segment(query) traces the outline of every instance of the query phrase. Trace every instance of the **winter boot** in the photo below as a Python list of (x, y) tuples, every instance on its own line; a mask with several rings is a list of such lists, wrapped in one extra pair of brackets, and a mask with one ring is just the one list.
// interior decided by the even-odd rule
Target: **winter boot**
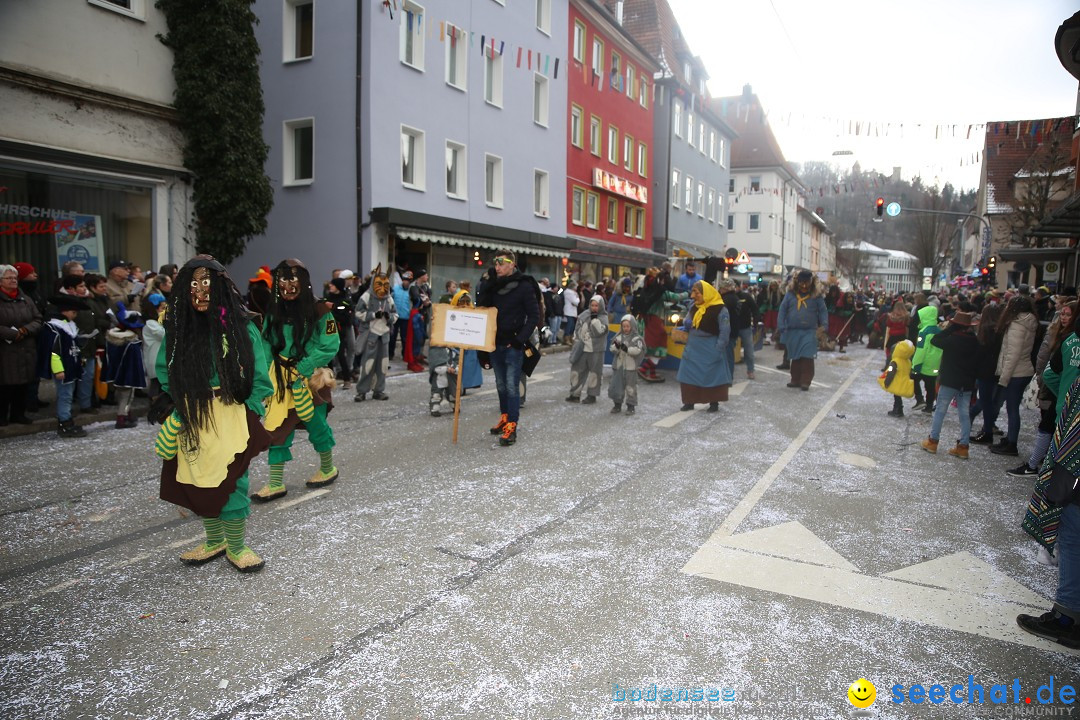
[(621, 404), (621, 403), (616, 402), (610, 412), (612, 414), (618, 414), (622, 411)]
[(58, 436), (62, 438), (73, 438), (84, 437), (88, 434), (84, 429), (76, 425), (73, 420), (69, 419), (69, 420), (59, 422), (57, 433)]
[(956, 446), (948, 451), (949, 455), (960, 458), (965, 460), (969, 458), (969, 445), (957, 443)]
[(938, 447), (939, 441), (928, 437), (928, 438), (921, 442), (920, 445), (923, 449), (932, 454), (936, 454)]
[(508, 416), (506, 413), (502, 413), (496, 425), (489, 429), (492, 435), (498, 435), (502, 433), (504, 428), (508, 422)]
[(513, 422), (507, 422), (504, 426), (498, 443), (502, 446), (508, 446), (513, 445), (516, 441), (516, 431), (517, 423)]
[(635, 413), (635, 406), (630, 404), (628, 404), (626, 409), (625, 412), (626, 415), (634, 415)]
[(970, 438), (970, 442), (976, 444), (982, 444), (989, 445), (993, 443), (992, 432), (983, 431)]
[(1010, 443), (1003, 439), (1001, 443), (991, 446), (990, 449), (991, 453), (1000, 455), (1011, 456), (1017, 456), (1019, 455), (1017, 447), (1015, 443)]
[(1066, 647), (1073, 648), (1080, 648), (1080, 632), (1077, 621), (1055, 603), (1052, 610), (1038, 617), (1022, 614), (1017, 616), (1016, 620), (1020, 628), (1032, 634), (1040, 636), (1056, 642)]

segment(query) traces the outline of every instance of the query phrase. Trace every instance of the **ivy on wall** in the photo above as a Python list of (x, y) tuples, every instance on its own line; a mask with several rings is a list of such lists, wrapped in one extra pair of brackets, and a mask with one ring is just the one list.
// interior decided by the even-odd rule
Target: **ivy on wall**
[(158, 38), (174, 52), (175, 103), (185, 141), (183, 155), (185, 167), (194, 174), (195, 244), (198, 252), (211, 254), (226, 264), (239, 256), (252, 237), (266, 231), (266, 217), (273, 204), (273, 192), (264, 168), (269, 149), (262, 136), (264, 105), (258, 69), (259, 48), (253, 29), (257, 19), (251, 8), (253, 0), (156, 0), (156, 6), (165, 16), (169, 33)]

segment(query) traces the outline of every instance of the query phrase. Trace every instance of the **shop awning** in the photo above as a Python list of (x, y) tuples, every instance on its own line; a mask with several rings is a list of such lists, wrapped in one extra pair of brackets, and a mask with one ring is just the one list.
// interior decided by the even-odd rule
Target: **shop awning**
[(703, 259), (715, 256), (720, 257), (722, 252), (718, 249), (710, 249), (705, 247), (682, 241), (668, 240), (667, 244), (668, 252), (670, 257), (690, 257), (699, 259)]
[(570, 235), (577, 244), (576, 248), (571, 249), (571, 258), (584, 260), (592, 262), (628, 264), (641, 267), (650, 267), (657, 266), (668, 258), (648, 249), (623, 245), (619, 243)]
[(1029, 237), (1066, 238), (1080, 237), (1080, 193), (1075, 193), (1064, 204), (1045, 217), (1041, 223), (1024, 234)]
[(557, 258), (568, 257), (570, 251), (566, 249), (556, 249), (539, 246), (528, 245), (472, 236), (459, 235), (398, 226), (395, 233), (400, 238), (424, 242), (471, 248), (480, 248), (494, 250), (509, 250), (517, 254)]
[(1077, 248), (1063, 247), (1046, 247), (1042, 248), (1010, 248), (998, 250), (995, 256), (1000, 260), (1016, 262), (1023, 261), (1034, 263), (1049, 261), (1064, 261), (1073, 257), (1077, 253)]

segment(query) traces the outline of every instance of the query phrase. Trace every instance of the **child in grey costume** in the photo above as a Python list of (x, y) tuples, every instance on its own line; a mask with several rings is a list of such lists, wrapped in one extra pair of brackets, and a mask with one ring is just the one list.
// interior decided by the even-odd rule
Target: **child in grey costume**
[(615, 404), (610, 413), (615, 414), (620, 413), (622, 404), (626, 403), (626, 415), (633, 415), (638, 402), (637, 395), (638, 366), (645, 352), (645, 344), (639, 333), (637, 320), (628, 313), (621, 318), (620, 332), (616, 334), (609, 348), (613, 354), (612, 365), (612, 377), (609, 387), (608, 394)]
[[(572, 347), (571, 380), (570, 394), (565, 400), (569, 402), (591, 404), (595, 403), (601, 388), (604, 355), (608, 330), (608, 325), (606, 311), (601, 301), (594, 297), (591, 301), (588, 309), (579, 314), (574, 333), (574, 344), (581, 343), (580, 357), (574, 357), (578, 351)], [(581, 398), (583, 389), (586, 393), (585, 399)]]

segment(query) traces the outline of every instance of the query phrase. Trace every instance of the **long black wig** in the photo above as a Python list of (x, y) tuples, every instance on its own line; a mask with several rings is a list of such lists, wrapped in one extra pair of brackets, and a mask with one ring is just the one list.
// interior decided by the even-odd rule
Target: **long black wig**
[[(287, 370), (301, 362), (306, 357), (306, 346), (317, 328), (318, 315), (315, 298), (311, 286), (309, 272), (300, 260), (288, 259), (280, 262), (272, 272), (273, 280), (267, 312), (263, 324), (263, 337), (269, 342), (273, 357), (267, 359), (274, 364), (277, 401), (283, 401), (290, 382)], [(294, 277), (299, 282), (299, 292), (296, 300), (286, 301), (281, 296), (281, 279)], [(287, 347), (283, 329), (286, 324), (292, 327), (293, 353), (288, 362), (282, 362), (282, 355)]]
[[(208, 255), (200, 255), (187, 262), (179, 272), (169, 300), (165, 320), (169, 391), (183, 424), (180, 437), (181, 443), (186, 450), (198, 448), (200, 428), (216, 428), (211, 406), (214, 395), (212, 380), (215, 370), (218, 378), (220, 398), (227, 403), (244, 403), (252, 392), (255, 365), (253, 345), (248, 330), (248, 314), (238, 291), (222, 265)], [(199, 268), (207, 268), (211, 279), (209, 308), (204, 312), (199, 312), (193, 307), (190, 293), (195, 272)]]

